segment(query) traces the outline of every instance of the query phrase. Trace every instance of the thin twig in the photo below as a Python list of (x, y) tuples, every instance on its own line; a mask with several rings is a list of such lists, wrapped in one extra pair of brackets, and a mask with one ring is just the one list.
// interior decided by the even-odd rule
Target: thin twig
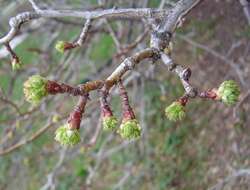
[[(12, 152), (15, 150), (16, 150), (27, 144), (28, 144), (35, 140), (39, 137), (50, 128), (55, 124), (54, 122), (50, 122), (43, 127), (38, 130), (29, 137), (20, 141), (13, 145), (5, 149), (0, 151), (0, 156), (2, 156)], [(66, 118), (64, 117), (63, 117), (59, 119), (58, 122)]]
[(208, 189), (211, 190), (220, 190), (224, 189), (224, 186), (232, 180), (234, 180), (234, 179), (239, 177), (250, 176), (250, 169), (241, 169), (237, 171), (236, 171), (231, 175), (227, 177), (212, 187)]
[(245, 79), (244, 81), (243, 75), (240, 69), (237, 64), (233, 61), (229, 59), (225, 56), (220, 54), (214, 50), (210, 48), (191, 39), (185, 36), (181, 35), (177, 35), (179, 38), (183, 40), (196, 47), (206, 51), (207, 52), (211, 54), (217, 58), (228, 64), (232, 68), (235, 73), (236, 71), (237, 77), (238, 77), (240, 81), (243, 86), (246, 86)]

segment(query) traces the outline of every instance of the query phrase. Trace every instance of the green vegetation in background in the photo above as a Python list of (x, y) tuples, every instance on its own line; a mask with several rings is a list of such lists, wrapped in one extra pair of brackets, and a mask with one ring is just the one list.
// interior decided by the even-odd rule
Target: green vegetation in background
[(98, 40), (95, 42), (94, 43), (91, 50), (90, 57), (93, 61), (97, 61), (101, 62), (101, 64), (105, 63), (110, 57), (111, 59), (112, 54), (114, 53), (115, 49), (112, 37), (106, 34), (101, 34)]
[(244, 38), (250, 39), (250, 26), (246, 26), (244, 30), (242, 31), (236, 31), (235, 36), (239, 38), (246, 37)]
[[(154, 117), (150, 117), (146, 122), (148, 126), (152, 126), (149, 130), (149, 140), (150, 146), (154, 147), (152, 154), (155, 155), (153, 159), (155, 164), (157, 163), (154, 169), (156, 176), (154, 177), (156, 189), (164, 189), (174, 187), (174, 184), (180, 179), (184, 184), (191, 180), (192, 176), (196, 176), (202, 180), (202, 170), (204, 173), (205, 166), (202, 164), (207, 154), (206, 147), (200, 148), (201, 145), (195, 144), (189, 139), (197, 138), (198, 133), (204, 125), (207, 120), (207, 117), (203, 117), (205, 121), (201, 120), (199, 124), (193, 124), (193, 123), (188, 116), (181, 122), (177, 123), (168, 121), (162, 111), (168, 105), (183, 94), (183, 88), (180, 82), (174, 79), (167, 79), (160, 83), (164, 85), (167, 93), (165, 98), (158, 86), (148, 81), (146, 82), (145, 97), (148, 103), (146, 110), (155, 110)], [(201, 104), (197, 103), (188, 104), (188, 112), (194, 113), (189, 109), (196, 109)], [(186, 186), (192, 189), (195, 185), (190, 184)], [(194, 152), (193, 156), (190, 152)], [(148, 168), (148, 165), (143, 166)], [(204, 104), (205, 108), (206, 104)]]
[(215, 29), (216, 25), (218, 22), (219, 21), (218, 18), (204, 20), (200, 20), (193, 18), (190, 22), (186, 27), (177, 28), (177, 33), (181, 34), (185, 34), (193, 31), (197, 32), (197, 36), (201, 36), (203, 40), (204, 39), (208, 40), (214, 37), (215, 33)]
[(3, 74), (5, 75), (1, 74), (1, 78), (0, 83), (1, 88), (5, 91), (6, 90), (9, 88), (10, 81), (10, 77), (9, 74)]

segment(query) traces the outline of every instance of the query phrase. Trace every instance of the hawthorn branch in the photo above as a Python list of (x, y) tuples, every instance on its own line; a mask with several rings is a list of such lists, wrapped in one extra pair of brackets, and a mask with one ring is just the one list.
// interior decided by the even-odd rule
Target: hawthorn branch
[(85, 41), (87, 37), (87, 34), (89, 30), (91, 27), (91, 20), (89, 19), (87, 19), (85, 24), (83, 28), (79, 37), (79, 38), (76, 43), (78, 46), (82, 46)]
[(190, 82), (189, 84), (189, 79), (191, 76), (191, 70), (180, 65), (175, 64), (171, 58), (167, 55), (163, 53), (161, 53), (161, 59), (163, 63), (167, 66), (169, 70), (175, 72), (177, 74), (180, 79), (185, 90), (187, 96), (192, 98), (196, 97), (197, 93), (197, 89), (191, 86)]
[(79, 47), (83, 45), (87, 38), (87, 34), (88, 34), (91, 27), (91, 20), (89, 19), (87, 19), (85, 24), (83, 28), (77, 41), (72, 43), (68, 42), (66, 42), (66, 44), (64, 48), (64, 50), (69, 50), (74, 48)]
[(161, 18), (165, 16), (168, 12), (168, 10), (161, 10), (146, 8), (136, 8), (138, 9), (129, 8), (127, 9), (113, 9), (101, 10), (87, 11), (65, 10), (47, 10), (35, 9), (35, 12), (24, 12), (17, 15), (9, 20), (10, 30), (4, 37), (0, 38), (0, 44), (8, 43), (9, 42), (13, 39), (20, 29), (20, 28), (22, 24), (31, 20), (42, 18), (54, 18), (71, 17), (84, 19), (89, 20), (93, 20), (102, 18), (117, 19), (140, 19), (152, 17), (157, 18)]
[[(163, 53), (163, 51), (167, 46), (171, 39), (172, 35), (181, 19), (194, 7), (203, 0), (181, 0), (171, 9), (164, 9), (162, 10), (146, 8), (128, 9), (112, 9), (102, 10), (86, 11), (64, 10), (42, 10), (38, 8), (34, 8), (36, 12), (24, 12), (10, 19), (9, 24), (11, 28), (9, 32), (4, 37), (0, 38), (0, 44), (7, 44), (12, 40), (19, 31), (22, 24), (31, 20), (42, 18), (55, 18), (70, 17), (86, 19), (86, 21), (79, 38), (77, 42), (82, 45), (86, 38), (86, 35), (90, 27), (91, 22), (97, 19), (133, 19), (145, 20), (150, 24), (149, 20), (154, 19), (156, 24), (151, 33), (151, 46), (127, 58), (104, 80), (91, 81), (75, 88), (79, 89), (78, 94), (80, 96), (94, 90), (101, 89), (108, 92), (123, 76), (128, 71), (134, 69), (137, 64), (144, 60), (150, 58), (154, 61), (161, 59), (168, 67), (170, 71), (174, 71), (180, 78), (187, 94), (191, 97), (197, 96), (195, 90), (188, 82), (191, 75), (190, 69), (186, 69), (180, 65), (174, 64), (170, 56)], [(43, 132), (32, 135), (29, 139), (22, 141), (18, 144), (14, 145), (14, 148), (7, 149), (7, 153), (31, 141), (42, 133)], [(66, 92), (71, 94), (77, 95), (75, 92), (71, 93), (75, 89), (74, 87), (69, 90), (59, 89), (58, 93), (62, 93)], [(42, 130), (47, 130), (48, 126)]]
[(173, 33), (175, 30), (177, 26), (182, 19), (183, 18), (197, 5), (204, 0), (179, 0), (176, 5), (172, 8), (172, 14), (168, 14), (164, 19), (164, 20), (161, 26), (160, 27), (160, 32), (168, 32)]
[(157, 56), (158, 56), (159, 52), (153, 48), (148, 48), (136, 53), (130, 57), (126, 58), (110, 75), (106, 80), (96, 80), (90, 81), (76, 87), (73, 87), (63, 83), (59, 83), (54, 81), (48, 81), (47, 87), (49, 94), (67, 93), (72, 95), (75, 96), (81, 96), (92, 91), (100, 89), (104, 87), (104, 91), (107, 91), (115, 85), (127, 71), (134, 69), (137, 63), (138, 64), (143, 60), (149, 58), (153, 58)]

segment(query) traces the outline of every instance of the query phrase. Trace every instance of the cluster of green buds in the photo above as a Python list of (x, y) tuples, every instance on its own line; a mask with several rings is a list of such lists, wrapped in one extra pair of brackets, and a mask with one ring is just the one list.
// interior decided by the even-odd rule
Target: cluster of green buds
[(59, 142), (60, 142), (61, 145), (68, 146), (72, 146), (78, 144), (81, 140), (79, 130), (77, 129), (72, 128), (72, 126), (68, 123), (67, 123), (58, 128), (55, 133), (55, 140)]
[(44, 78), (39, 75), (34, 75), (30, 77), (29, 78), (24, 84), (24, 94), (27, 101), (33, 104), (38, 104), (41, 100), (44, 97), (48, 95), (47, 86), (46, 88), (47, 84), (48, 81)]
[(120, 134), (122, 138), (130, 140), (133, 139), (139, 138), (141, 135), (141, 128), (137, 120), (138, 119), (123, 119), (121, 125), (120, 124), (119, 134)]
[(170, 121), (175, 121), (182, 120), (185, 116), (186, 115), (185, 110), (185, 105), (183, 105), (180, 101), (176, 101), (174, 102), (165, 109), (165, 113), (167, 117)]
[(224, 103), (228, 105), (234, 105), (238, 100), (240, 93), (240, 89), (236, 82), (232, 80), (227, 80), (229, 81), (224, 81), (219, 87), (216, 94), (217, 94), (218, 98), (219, 99)]
[(118, 123), (117, 118), (114, 116), (104, 116), (103, 119), (103, 126), (104, 130), (115, 130)]
[(41, 75), (34, 75), (30, 77), (29, 78), (24, 84), (24, 93), (27, 101), (31, 103), (36, 105), (37, 104), (41, 101), (41, 99), (49, 94), (53, 94), (52, 95), (60, 93), (68, 93), (74, 96), (79, 95), (84, 95), (85, 92), (83, 91), (82, 90), (80, 86), (74, 87), (71, 86), (63, 83), (59, 83), (55, 81), (44, 79), (46, 78), (39, 76)]
[(66, 146), (72, 146), (78, 144), (81, 140), (79, 131), (83, 113), (84, 113), (85, 107), (88, 99), (88, 95), (86, 95), (81, 97), (80, 97), (79, 101), (73, 112), (70, 115), (67, 123), (58, 128), (55, 132), (55, 140), (59, 142), (61, 145)]
[[(220, 100), (224, 103), (228, 105), (233, 105), (238, 101), (240, 93), (240, 89), (236, 82), (232, 80), (227, 80), (229, 81), (224, 81), (219, 87), (218, 89), (214, 89), (205, 91), (200, 93), (198, 97), (204, 98), (208, 98), (214, 100)], [(170, 106), (166, 107), (165, 112), (166, 115), (169, 120), (174, 121), (182, 120), (185, 116), (185, 106), (187, 102), (188, 98), (184, 96), (177, 101), (173, 102)]]
[(119, 85), (120, 95), (122, 99), (122, 101), (123, 117), (122, 122), (118, 131), (122, 138), (130, 140), (138, 138), (141, 136), (141, 128), (130, 105), (129, 104), (128, 96), (126, 91), (124, 87), (121, 82), (122, 81), (119, 81)]
[(58, 41), (55, 46), (55, 48), (58, 52), (63, 53), (65, 52), (65, 50), (71, 49), (77, 46), (75, 44), (64, 41)]

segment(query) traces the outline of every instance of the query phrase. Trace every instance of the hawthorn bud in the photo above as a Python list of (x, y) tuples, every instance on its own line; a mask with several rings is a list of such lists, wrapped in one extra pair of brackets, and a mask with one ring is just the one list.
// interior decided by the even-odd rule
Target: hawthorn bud
[(66, 146), (73, 146), (77, 144), (81, 141), (80, 134), (78, 129), (73, 129), (71, 128), (69, 123), (67, 123), (58, 128), (55, 133), (55, 140), (59, 142), (61, 145)]
[(19, 59), (14, 58), (14, 60), (13, 58), (11, 62), (12, 68), (12, 70), (15, 71), (20, 69), (22, 65), (20, 61), (19, 60)]
[(66, 42), (64, 41), (58, 41), (55, 46), (55, 48), (58, 52), (63, 53), (64, 53), (65, 50), (65, 46)]
[(166, 107), (165, 112), (166, 115), (169, 120), (172, 121), (182, 120), (185, 116), (184, 104), (183, 106), (180, 102), (176, 101), (174, 102), (170, 105), (171, 106)]
[(114, 130), (116, 127), (118, 123), (117, 119), (115, 118), (117, 117), (111, 116), (105, 116), (107, 117), (103, 117), (103, 126), (104, 130)]
[(141, 128), (138, 121), (135, 119), (130, 119), (126, 120), (123, 120), (121, 126), (120, 124), (120, 128), (118, 132), (121, 136), (121, 137), (129, 140), (139, 138), (141, 135)]
[(76, 47), (76, 44), (63, 41), (58, 41), (55, 46), (55, 48), (58, 52), (63, 53), (64, 53), (65, 50), (71, 49)]
[(227, 80), (229, 81), (224, 81), (219, 87), (217, 93), (218, 96), (220, 100), (224, 103), (228, 105), (232, 105), (236, 103), (238, 100), (240, 93), (240, 89), (236, 82), (232, 80)]
[(101, 99), (100, 97), (101, 108), (102, 122), (104, 130), (114, 130), (116, 127), (118, 122), (115, 116), (114, 117), (111, 109), (109, 105), (107, 100), (108, 92), (108, 91), (103, 90), (105, 91), (101, 91)]
[(47, 80), (39, 75), (34, 75), (30, 77), (29, 78), (26, 82), (25, 82), (23, 86), (24, 86), (23, 90), (25, 95), (26, 100), (31, 103), (36, 104), (38, 104), (44, 96), (45, 97), (48, 93), (46, 88)]
[(140, 137), (141, 133), (141, 128), (138, 121), (137, 121), (133, 110), (129, 103), (128, 95), (121, 81), (121, 79), (118, 84), (119, 84), (120, 95), (122, 99), (122, 105), (123, 117), (122, 122), (120, 126), (120, 128), (118, 132), (121, 136), (121, 137), (129, 140), (134, 139)]

